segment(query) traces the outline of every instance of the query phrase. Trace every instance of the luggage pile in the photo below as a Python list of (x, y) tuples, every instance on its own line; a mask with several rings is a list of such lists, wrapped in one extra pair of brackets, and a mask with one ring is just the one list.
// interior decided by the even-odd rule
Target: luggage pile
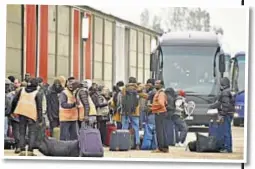
[[(49, 137), (45, 135), (38, 145), (38, 148), (41, 153), (46, 156), (50, 156), (69, 157), (103, 157), (104, 155), (104, 151), (100, 133), (98, 129), (94, 128), (87, 124), (88, 123), (83, 122), (79, 132), (79, 135), (78, 140), (68, 141), (63, 141), (59, 140), (60, 135), (60, 131), (59, 128), (55, 128), (53, 132), (53, 137)], [(41, 127), (38, 132), (42, 134), (46, 133), (45, 132), (43, 128), (44, 127)]]
[(203, 153), (201, 152), (214, 153), (218, 153), (223, 149), (224, 145), (224, 134), (221, 125), (216, 121), (214, 121), (212, 120), (209, 125), (209, 136), (205, 136), (198, 133), (196, 133), (196, 140), (188, 143), (187, 148), (192, 152), (198, 152)]

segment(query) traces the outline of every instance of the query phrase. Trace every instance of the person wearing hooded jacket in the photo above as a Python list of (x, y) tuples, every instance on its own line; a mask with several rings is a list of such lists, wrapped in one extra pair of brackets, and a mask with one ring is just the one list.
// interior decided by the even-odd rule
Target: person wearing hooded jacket
[[(140, 141), (139, 130), (140, 114), (139, 109), (140, 111), (139, 104), (139, 93), (138, 91), (139, 89), (137, 85), (137, 81), (135, 77), (129, 77), (129, 81), (128, 82), (122, 90), (121, 93), (122, 93), (121, 97), (121, 111), (122, 125), (122, 129), (126, 130), (130, 128), (130, 125), (134, 131), (135, 139), (135, 147), (138, 151), (140, 148)], [(132, 100), (131, 98), (132, 96)]]
[(47, 106), (47, 116), (49, 120), (50, 132), (51, 136), (52, 136), (54, 128), (59, 126), (59, 95), (64, 89), (64, 85), (63, 87), (59, 78), (55, 78), (57, 79), (54, 79), (53, 85), (51, 85), (48, 89), (47, 96), (46, 94)]
[(18, 115), (19, 119), (19, 123), (20, 143), (20, 149), (21, 151), (20, 156), (25, 156), (26, 152), (25, 151), (26, 141), (25, 139), (27, 127), (28, 127), (28, 136), (29, 140), (28, 147), (28, 156), (36, 156), (33, 152), (34, 147), (36, 143), (37, 133), (37, 124), (38, 122), (41, 126), (42, 120), (42, 97), (41, 93), (39, 93), (37, 89), (38, 83), (36, 79), (35, 78), (31, 78), (28, 83), (27, 87), (24, 88), (20, 90), (14, 98), (12, 104), (12, 108), (11, 112), (15, 115)]
[(223, 121), (224, 122), (220, 125), (223, 125), (224, 133), (224, 147), (221, 151), (221, 152), (226, 153), (232, 153), (232, 137), (231, 124), (233, 117), (233, 112), (235, 111), (234, 102), (234, 96), (232, 96), (230, 88), (230, 80), (226, 77), (222, 78), (220, 81), (221, 88), (220, 86), (220, 92), (216, 101), (214, 104), (210, 105), (209, 109), (218, 109), (219, 116), (221, 116)]
[(41, 93), (42, 97), (43, 95), (42, 103), (43, 113), (43, 117), (46, 123), (46, 126), (49, 127), (49, 121), (47, 115), (47, 111), (46, 113), (47, 109), (47, 102), (46, 97), (48, 90), (46, 87), (45, 85), (44, 87), (43, 79), (40, 77), (36, 78), (36, 79), (38, 83), (38, 85), (37, 89), (38, 87), (38, 92)]
[[(185, 146), (184, 143), (186, 139), (188, 131), (188, 127), (186, 123), (182, 118), (182, 112), (183, 110), (178, 109), (178, 107), (176, 104), (176, 100), (180, 99), (177, 97), (184, 97), (183, 92), (178, 92), (182, 95), (181, 96), (177, 96), (176, 93), (173, 88), (167, 88), (165, 91), (168, 100), (167, 101), (167, 106), (166, 106), (168, 114), (170, 118), (173, 122), (175, 127), (176, 137), (177, 137), (176, 142), (176, 146), (181, 146), (181, 147)], [(180, 131), (180, 136), (179, 134)]]
[[(105, 142), (106, 126), (106, 122), (108, 119), (108, 113), (107, 115), (103, 113), (105, 109), (109, 109), (107, 100), (103, 97), (101, 93), (99, 93), (97, 85), (93, 84), (91, 88), (90, 86), (90, 95), (93, 102), (96, 108), (97, 112), (98, 115), (96, 121), (97, 119), (97, 125), (101, 135), (101, 139), (104, 144)], [(108, 112), (109, 114), (109, 111)]]
[(79, 128), (80, 128), (83, 121), (88, 122), (89, 122), (89, 114), (90, 110), (89, 97), (89, 93), (87, 87), (87, 85), (85, 81), (82, 81), (79, 86), (79, 88), (76, 93), (75, 96), (77, 100), (78, 104), (78, 124)]

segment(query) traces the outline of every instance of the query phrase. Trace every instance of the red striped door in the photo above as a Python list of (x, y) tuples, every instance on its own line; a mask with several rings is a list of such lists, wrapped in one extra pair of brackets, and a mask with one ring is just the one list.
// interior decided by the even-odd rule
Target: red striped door
[(80, 79), (79, 76), (80, 65), (79, 62), (80, 46), (80, 11), (79, 11), (75, 9), (74, 8), (73, 23), (73, 75), (76, 79)]
[(40, 16), (39, 14), (40, 18), (39, 29), (40, 30), (39, 35), (39, 42), (40, 40), (39, 49), (39, 75), (43, 80), (46, 84), (48, 77), (48, 5), (40, 5)]
[(24, 25), (26, 28), (25, 32), (26, 38), (25, 37), (26, 55), (26, 73), (30, 73), (32, 77), (35, 77), (36, 75), (36, 5), (26, 5), (25, 10), (25, 17), (26, 15), (25, 21), (25, 25)]
[(87, 40), (85, 44), (85, 60), (84, 58), (85, 64), (84, 62), (85, 68), (85, 77), (86, 79), (90, 79), (92, 78), (91, 71), (92, 67), (91, 69), (91, 52), (92, 36), (92, 25), (91, 27), (92, 23), (91, 14), (86, 14), (86, 18), (87, 16), (89, 20), (89, 35)]

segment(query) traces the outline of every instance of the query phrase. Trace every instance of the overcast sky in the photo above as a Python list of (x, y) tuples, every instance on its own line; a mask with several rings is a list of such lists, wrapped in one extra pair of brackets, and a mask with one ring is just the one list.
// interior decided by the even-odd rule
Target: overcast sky
[[(239, 51), (246, 51), (246, 46), (248, 42), (246, 39), (247, 34), (246, 33), (248, 29), (248, 19), (246, 14), (247, 10), (243, 8), (205, 8), (210, 13), (211, 19), (211, 25), (221, 26), (224, 30), (224, 34), (223, 41), (225, 45), (227, 52), (230, 52), (232, 54)], [(97, 5), (89, 5), (100, 10), (107, 13), (111, 13), (111, 14), (121, 18), (127, 20), (131, 21), (135, 23), (140, 24), (140, 14), (144, 8), (148, 8), (153, 13), (158, 13), (161, 8), (159, 7), (134, 6), (130, 6), (122, 5), (120, 1), (120, 4), (111, 5), (107, 6)]]

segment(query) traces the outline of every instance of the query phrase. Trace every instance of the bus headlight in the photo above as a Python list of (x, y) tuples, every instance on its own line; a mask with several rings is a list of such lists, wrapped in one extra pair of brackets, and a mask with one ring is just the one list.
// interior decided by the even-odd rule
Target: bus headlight
[(241, 110), (241, 106), (237, 105), (235, 107), (236, 110)]
[(238, 113), (234, 113), (234, 117), (237, 117), (235, 118), (239, 117)]

